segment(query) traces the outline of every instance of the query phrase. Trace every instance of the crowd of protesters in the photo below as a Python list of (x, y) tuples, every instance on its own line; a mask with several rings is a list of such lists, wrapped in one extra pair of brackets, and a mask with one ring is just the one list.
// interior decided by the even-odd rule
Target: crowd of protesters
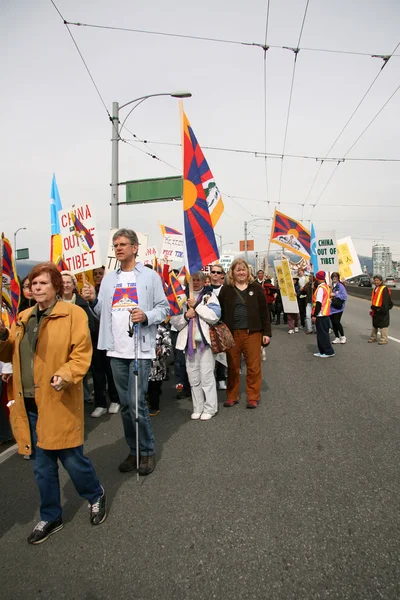
[[(121, 472), (137, 471), (142, 476), (152, 473), (156, 465), (156, 449), (151, 418), (160, 414), (163, 382), (168, 378), (168, 356), (172, 354), (177, 400), (190, 399), (192, 403), (191, 420), (208, 421), (218, 413), (218, 390), (226, 391), (223, 407), (230, 408), (239, 403), (242, 362), (244, 357), (246, 408), (256, 410), (261, 399), (262, 363), (271, 340), (271, 324), (280, 325), (282, 313), (290, 335), (303, 331), (307, 335), (316, 334), (318, 350), (313, 356), (324, 358), (336, 356), (332, 344), (343, 344), (347, 341), (341, 320), (347, 300), (347, 290), (338, 273), (333, 273), (329, 285), (326, 272), (318, 271), (314, 277), (300, 269), (292, 277), (298, 312), (285, 312), (280, 287), (260, 269), (254, 279), (249, 263), (240, 258), (233, 260), (227, 275), (220, 264), (213, 264), (207, 273), (200, 271), (191, 275), (192, 289), (186, 288), (186, 299), (177, 314), (171, 316), (163, 279), (157, 272), (137, 261), (138, 239), (134, 230), (121, 229), (113, 235), (113, 246), (121, 267), (105, 275), (104, 266), (93, 271), (94, 286), (85, 281), (80, 294), (75, 276), (69, 271), (59, 272), (52, 263), (39, 263), (21, 283), (20, 313), (10, 330), (0, 323), (1, 392), (4, 400), (0, 405), (0, 443), (15, 438), (19, 452), (34, 462), (34, 472), (41, 498), (40, 521), (29, 536), (28, 543), (39, 544), (63, 527), (58, 478), (58, 459), (68, 472), (78, 493), (89, 501), (91, 525), (101, 524), (107, 515), (105, 490), (100, 484), (89, 460), (83, 453), (84, 402), (91, 402), (88, 371), (92, 374), (94, 407), (90, 417), (96, 418), (120, 412), (129, 455), (118, 465)], [(382, 330), (380, 344), (387, 344), (387, 328), (389, 324), (390, 294), (377, 276), (371, 307), (373, 326), (370, 342), (376, 341), (378, 328)], [(225, 353), (213, 354), (210, 329), (223, 322), (231, 333), (234, 343)], [(7, 417), (9, 407), (12, 431)], [(335, 337), (331, 343), (332, 329)]]

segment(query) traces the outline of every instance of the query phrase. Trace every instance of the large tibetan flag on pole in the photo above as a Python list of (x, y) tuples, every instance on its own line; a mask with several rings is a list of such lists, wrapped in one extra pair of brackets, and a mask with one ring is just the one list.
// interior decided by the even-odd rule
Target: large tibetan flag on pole
[(60, 231), (59, 215), (58, 214), (62, 207), (59, 193), (55, 177), (53, 173), (51, 188), (50, 199), (50, 212), (51, 230), (50, 253), (50, 261), (54, 263), (61, 270), (66, 270), (67, 268), (63, 260), (62, 237)]
[(310, 257), (310, 232), (299, 222), (276, 210), (275, 209), (273, 224), (271, 230), (271, 235), (270, 242), (277, 244), (304, 258), (309, 259)]
[(218, 259), (219, 254), (214, 232), (213, 225), (207, 200), (206, 185), (213, 177), (185, 113), (181, 107), (183, 136), (183, 193), (184, 227), (185, 246), (188, 271), (192, 274)]
[(20, 286), (18, 278), (11, 245), (8, 239), (2, 233), (1, 240), (1, 247), (0, 251), (1, 259), (1, 290), (2, 308), (4, 303), (14, 319), (18, 312), (20, 297)]

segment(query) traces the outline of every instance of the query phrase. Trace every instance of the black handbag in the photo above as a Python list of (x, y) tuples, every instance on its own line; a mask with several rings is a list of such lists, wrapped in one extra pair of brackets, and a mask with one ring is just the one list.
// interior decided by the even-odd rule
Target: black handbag
[(344, 301), (339, 298), (335, 297), (334, 296), (331, 300), (331, 306), (335, 309), (341, 309), (343, 306)]

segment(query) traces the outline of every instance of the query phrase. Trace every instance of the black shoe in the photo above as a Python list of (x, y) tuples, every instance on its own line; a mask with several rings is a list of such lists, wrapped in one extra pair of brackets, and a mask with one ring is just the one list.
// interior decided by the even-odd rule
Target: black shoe
[(145, 476), (153, 472), (155, 468), (156, 464), (155, 456), (153, 455), (151, 456), (145, 456), (141, 457), (139, 467), (139, 475)]
[(27, 539), (28, 543), (36, 545), (41, 543), (47, 540), (50, 536), (63, 528), (62, 518), (61, 517), (55, 521), (51, 522), (45, 521), (40, 521), (35, 527)]
[(137, 460), (136, 456), (132, 455), (128, 455), (128, 456), (119, 466), (119, 471), (122, 472), (129, 472), (137, 469)]
[(106, 495), (103, 487), (103, 492), (102, 496), (94, 503), (90, 507), (90, 521), (92, 525), (98, 525), (104, 522), (107, 516), (106, 507)]
[(178, 393), (176, 397), (179, 400), (187, 399), (191, 399), (191, 394), (190, 390), (186, 390), (184, 389)]

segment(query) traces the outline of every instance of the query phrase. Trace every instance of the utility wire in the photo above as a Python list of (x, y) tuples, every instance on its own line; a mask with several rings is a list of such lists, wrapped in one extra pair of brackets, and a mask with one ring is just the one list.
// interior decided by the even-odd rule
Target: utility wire
[(268, 172), (267, 143), (267, 54), (268, 48), (267, 43), (269, 22), (270, 0), (267, 0), (266, 17), (265, 36), (264, 43), (263, 66), (263, 84), (264, 106), (264, 151), (265, 155), (264, 160), (265, 182), (266, 188), (266, 201), (268, 205), (269, 214), (271, 217), (271, 208), (269, 198)]

